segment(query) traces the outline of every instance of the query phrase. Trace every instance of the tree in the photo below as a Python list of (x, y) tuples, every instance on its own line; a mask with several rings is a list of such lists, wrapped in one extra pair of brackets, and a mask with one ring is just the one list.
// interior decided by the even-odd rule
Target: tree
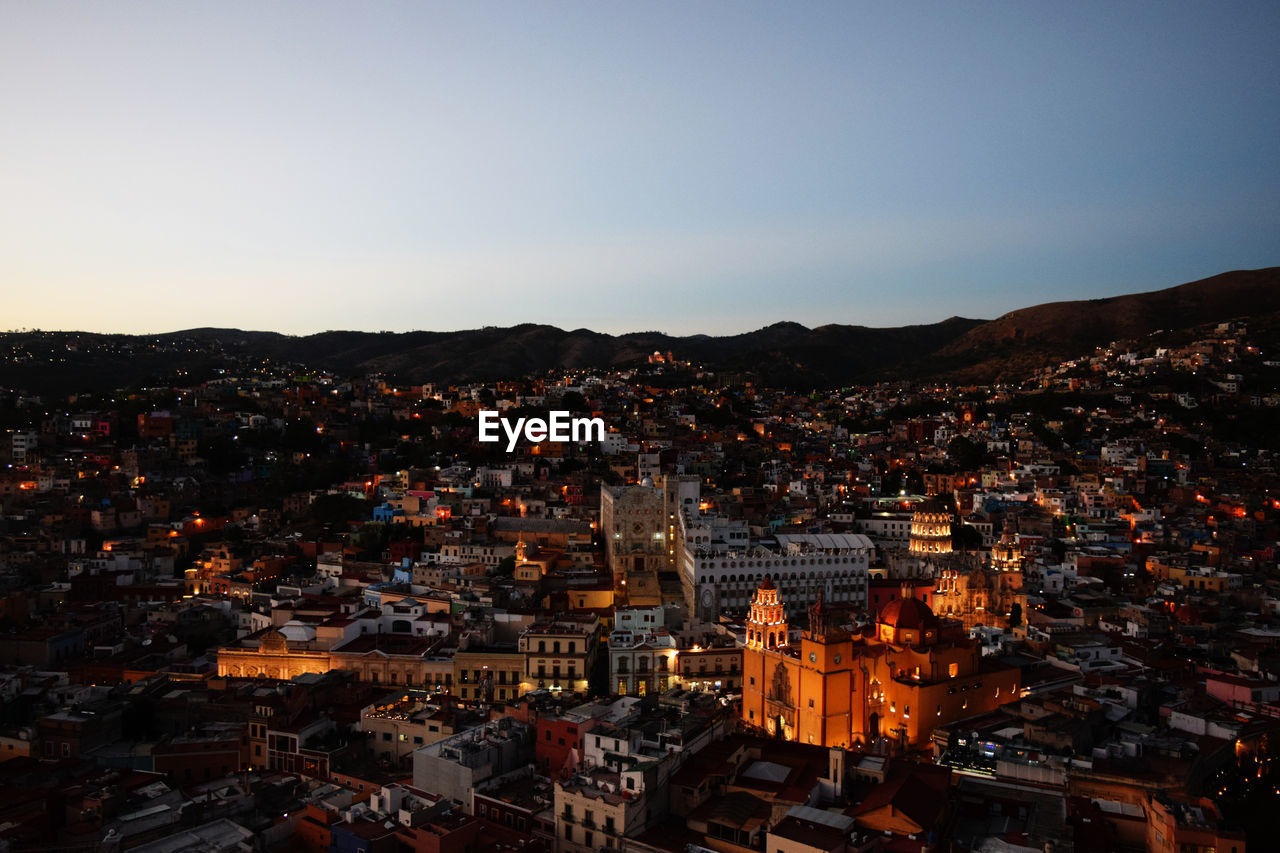
[(581, 413), (589, 411), (589, 407), (586, 398), (579, 392), (570, 390), (565, 392), (562, 396), (560, 402), (563, 408), (574, 413)]
[(984, 462), (987, 454), (985, 446), (980, 445), (963, 436), (957, 435), (949, 443), (947, 449), (948, 455), (962, 471), (971, 471), (979, 469)]
[(981, 550), (984, 546), (982, 535), (974, 526), (962, 522), (958, 522), (952, 525), (952, 546), (954, 550)]
[(311, 504), (308, 511), (311, 517), (320, 522), (332, 524), (337, 524), (355, 520), (364, 520), (366, 516), (367, 501), (345, 494), (325, 494), (317, 497)]

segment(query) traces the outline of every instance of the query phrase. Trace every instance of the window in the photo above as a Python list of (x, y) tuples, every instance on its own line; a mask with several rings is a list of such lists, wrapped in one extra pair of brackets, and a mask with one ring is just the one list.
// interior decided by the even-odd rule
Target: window
[(953, 678), (958, 676), (959, 666), (957, 662), (951, 662), (948, 666), (948, 675)]
[(572, 841), (572, 825), (566, 824), (564, 828), (564, 836), (566, 840)]

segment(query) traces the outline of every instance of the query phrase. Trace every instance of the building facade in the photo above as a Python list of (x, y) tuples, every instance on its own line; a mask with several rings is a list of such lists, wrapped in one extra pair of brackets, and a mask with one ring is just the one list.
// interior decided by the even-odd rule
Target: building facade
[(598, 656), (601, 624), (598, 616), (589, 613), (565, 614), (556, 619), (537, 623), (522, 631), (517, 648), (526, 660), (522, 693), (538, 689), (548, 689), (553, 691), (586, 692), (591, 671)]
[(746, 613), (756, 589), (767, 575), (771, 578), (794, 615), (803, 611), (804, 602), (814, 601), (820, 594), (828, 601), (865, 607), (868, 572), (875, 545), (864, 534), (779, 534), (766, 544), (741, 542), (735, 547), (721, 547), (715, 538), (703, 543), (685, 541), (682, 569), (686, 595), (692, 597), (692, 610), (702, 622), (715, 622), (722, 613)]
[(935, 726), (988, 711), (1020, 697), (1020, 674), (1017, 670), (984, 663), (978, 641), (968, 638), (959, 623), (942, 621), (908, 590), (882, 608), (874, 625), (850, 629), (820, 598), (809, 610), (809, 626), (796, 647), (775, 624), (782, 602), (775, 602), (768, 578), (756, 595), (743, 652), (743, 721), (749, 725), (785, 739), (825, 746), (914, 749), (926, 745)]

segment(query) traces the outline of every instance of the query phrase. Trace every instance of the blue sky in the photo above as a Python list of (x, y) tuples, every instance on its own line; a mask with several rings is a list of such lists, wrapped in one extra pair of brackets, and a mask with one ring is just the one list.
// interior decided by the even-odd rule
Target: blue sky
[(740, 332), (781, 320), (886, 326), (995, 315), (1040, 302), (1155, 289), (1233, 269), (1280, 265), (1280, 3), (1134, 3), (376, 2), (6, 2), (0, 5), (0, 263), (4, 326), (147, 332), (213, 325), (303, 333), (332, 329), (454, 329), (532, 321), (607, 331)]

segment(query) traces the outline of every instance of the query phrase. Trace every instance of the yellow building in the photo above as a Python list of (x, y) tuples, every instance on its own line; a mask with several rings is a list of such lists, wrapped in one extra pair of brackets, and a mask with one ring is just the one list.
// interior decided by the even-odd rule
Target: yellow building
[(462, 699), (482, 700), (487, 702), (512, 700), (521, 696), (521, 686), (525, 665), (525, 655), (514, 647), (487, 647), (471, 646), (458, 650), (453, 657), (453, 692)]
[(912, 597), (911, 588), (882, 608), (874, 625), (850, 632), (820, 599), (809, 610), (809, 625), (797, 646), (788, 643), (783, 605), (770, 578), (766, 577), (753, 601), (747, 625), (747, 644), (743, 651), (743, 721), (785, 739), (825, 746), (857, 747), (894, 742), (905, 748), (926, 746), (934, 727), (988, 711), (1019, 698), (1020, 671), (983, 663), (978, 642), (969, 638), (958, 623), (941, 621), (926, 604)]
[(588, 679), (597, 659), (602, 626), (599, 617), (591, 613), (562, 613), (557, 618), (536, 623), (523, 631), (518, 642), (518, 648), (525, 660), (524, 681), (520, 688), (521, 694), (540, 689), (549, 689), (553, 691), (584, 692), (588, 691)]
[(331, 669), (330, 653), (327, 649), (317, 648), (308, 642), (291, 642), (282, 631), (274, 630), (264, 633), (256, 646), (244, 644), (219, 648), (217, 652), (218, 670), (219, 677), (263, 677), (286, 680), (308, 673), (323, 674)]

